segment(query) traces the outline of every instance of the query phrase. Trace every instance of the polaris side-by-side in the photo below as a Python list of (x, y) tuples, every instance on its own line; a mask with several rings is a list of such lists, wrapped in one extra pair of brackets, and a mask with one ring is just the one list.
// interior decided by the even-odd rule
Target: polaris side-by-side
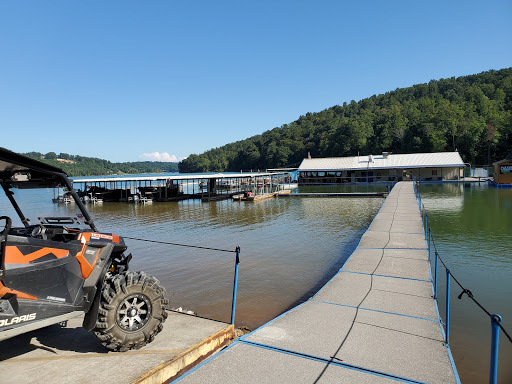
[[(84, 205), (74, 190), (66, 174), (60, 169), (0, 147), (0, 183), (7, 199), (11, 204), (20, 226), (15, 226), (13, 218), (0, 211), (0, 340), (64, 321), (79, 315), (84, 315), (83, 327), (95, 333), (104, 346), (112, 350), (121, 351), (138, 348), (152, 341), (157, 333), (161, 331), (163, 323), (167, 317), (165, 291), (157, 279), (143, 272), (134, 272), (127, 270), (132, 255), (125, 253), (127, 247), (121, 237), (111, 233), (99, 232)], [(37, 222), (25, 216), (18, 202), (18, 193), (23, 197), (24, 190), (41, 189), (48, 190), (54, 188), (65, 188), (74, 201), (77, 214), (61, 217), (37, 217)]]

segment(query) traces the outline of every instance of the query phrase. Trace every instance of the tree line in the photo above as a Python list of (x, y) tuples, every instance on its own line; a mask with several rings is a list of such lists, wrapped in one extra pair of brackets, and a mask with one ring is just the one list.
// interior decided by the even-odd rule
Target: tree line
[(397, 153), (415, 153), (451, 151), (458, 150), (464, 161), (477, 165), (484, 165), (503, 158), (512, 150), (512, 68), (492, 70), (469, 76), (436, 80), (369, 97), (361, 100), (334, 106), (317, 113), (308, 113), (295, 121), (246, 139), (209, 150), (201, 154), (193, 154), (178, 164), (180, 172), (211, 172), (288, 167), (297, 167), (309, 153), (314, 157), (336, 157), (375, 154), (385, 151)]
[(167, 173), (178, 172), (178, 168), (177, 163), (167, 162), (154, 162), (150, 161), (132, 162), (121, 162), (113, 163), (107, 160), (64, 153), (56, 154), (55, 152), (51, 152), (44, 154), (37, 152), (30, 152), (23, 155), (49, 164), (56, 167), (60, 168), (70, 176), (93, 176), (98, 175), (121, 174), (161, 173)]

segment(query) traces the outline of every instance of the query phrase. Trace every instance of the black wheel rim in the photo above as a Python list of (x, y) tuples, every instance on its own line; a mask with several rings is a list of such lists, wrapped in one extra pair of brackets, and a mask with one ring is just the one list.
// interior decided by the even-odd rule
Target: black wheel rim
[(139, 294), (133, 294), (126, 297), (120, 304), (117, 309), (116, 321), (119, 327), (125, 331), (132, 332), (141, 329), (149, 321), (151, 313), (151, 302), (145, 295)]

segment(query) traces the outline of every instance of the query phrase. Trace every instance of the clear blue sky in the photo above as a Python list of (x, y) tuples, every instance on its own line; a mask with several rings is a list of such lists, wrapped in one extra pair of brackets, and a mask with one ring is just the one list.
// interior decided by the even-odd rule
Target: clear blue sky
[(145, 153), (166, 153), (181, 158), (257, 134), (295, 120), (301, 115), (362, 98), (434, 79), (473, 74), (512, 66), (512, 1), (298, 1), (70, 1), (18, 1), (0, 0), (0, 146), (19, 152), (37, 151), (76, 154), (103, 158), (113, 161), (139, 161)]

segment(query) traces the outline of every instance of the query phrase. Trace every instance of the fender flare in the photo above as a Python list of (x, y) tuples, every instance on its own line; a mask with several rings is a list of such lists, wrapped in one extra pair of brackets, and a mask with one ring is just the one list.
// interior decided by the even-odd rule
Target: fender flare
[(98, 256), (98, 260), (90, 276), (85, 280), (83, 289), (84, 293), (84, 307), (85, 315), (83, 323), (84, 328), (89, 331), (93, 329), (96, 323), (99, 307), (101, 292), (105, 277), (113, 261), (113, 253), (114, 245), (111, 243), (96, 243), (89, 245), (101, 248)]

